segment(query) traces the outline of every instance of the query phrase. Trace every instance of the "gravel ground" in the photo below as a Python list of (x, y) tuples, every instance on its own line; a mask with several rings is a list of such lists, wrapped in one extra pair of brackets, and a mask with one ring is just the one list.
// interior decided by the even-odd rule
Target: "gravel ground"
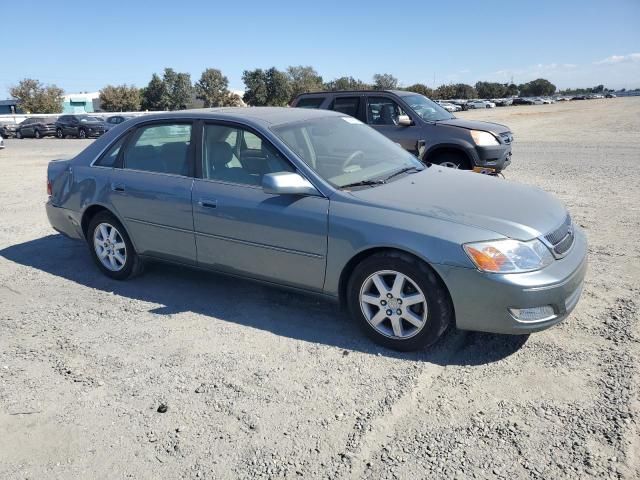
[(216, 478), (536, 478), (640, 478), (640, 403), (638, 394), (640, 275), (640, 170), (640, 97), (465, 112), (459, 116), (507, 123), (516, 134), (513, 165), (506, 171), (507, 181), (535, 184), (562, 198), (590, 240), (590, 268), (581, 302), (564, 324), (527, 338), (453, 331), (432, 350), (413, 354), (397, 354), (370, 344), (335, 306), (310, 298), (224, 277), (163, 265), (151, 265), (143, 276), (122, 284), (100, 275), (83, 244), (62, 238), (50, 229), (44, 212), (46, 163), (51, 159), (71, 156), (90, 142), (77, 140), (8, 140), (0, 156), (0, 359), (0, 479), (163, 478), (209, 479)]

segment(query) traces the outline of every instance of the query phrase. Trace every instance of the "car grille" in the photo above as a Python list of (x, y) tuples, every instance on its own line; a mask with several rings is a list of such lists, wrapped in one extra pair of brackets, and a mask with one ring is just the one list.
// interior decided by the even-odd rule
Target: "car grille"
[(567, 215), (561, 226), (544, 236), (546, 242), (556, 257), (557, 258), (563, 257), (570, 249), (574, 241), (574, 231), (570, 215)]
[(513, 136), (511, 132), (504, 132), (499, 135), (505, 144), (511, 144), (513, 140)]

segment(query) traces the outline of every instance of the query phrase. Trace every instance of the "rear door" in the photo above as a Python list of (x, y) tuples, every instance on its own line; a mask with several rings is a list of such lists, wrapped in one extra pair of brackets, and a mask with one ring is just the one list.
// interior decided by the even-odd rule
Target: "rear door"
[(419, 129), (416, 125), (407, 126), (399, 125), (398, 118), (401, 115), (409, 115), (394, 99), (388, 96), (380, 95), (370, 95), (367, 97), (366, 114), (366, 123), (413, 154), (417, 154), (417, 141), (420, 136)]
[(329, 105), (329, 109), (335, 111), (357, 118), (362, 121), (365, 122), (364, 113), (364, 103), (365, 97), (361, 95), (348, 94), (350, 95), (336, 95), (334, 99)]
[(191, 192), (193, 183), (194, 155), (192, 136), (193, 130), (191, 121), (163, 121), (141, 125), (131, 132), (118, 158), (119, 168), (114, 169), (111, 178), (111, 201), (124, 221), (139, 254), (192, 264), (196, 264), (196, 255), (191, 200)]
[(320, 196), (274, 195), (265, 193), (261, 186), (263, 175), (281, 171), (295, 171), (294, 166), (257, 132), (240, 125), (223, 122), (203, 124), (198, 177), (193, 186), (193, 214), (199, 264), (215, 269), (305, 289), (320, 291), (323, 287), (327, 244), (327, 226), (329, 199)]

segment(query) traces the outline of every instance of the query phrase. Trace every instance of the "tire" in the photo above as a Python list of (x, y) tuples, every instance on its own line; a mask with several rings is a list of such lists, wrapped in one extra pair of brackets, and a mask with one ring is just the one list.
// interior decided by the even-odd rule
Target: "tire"
[(56, 137), (59, 139), (64, 139), (64, 137), (63, 130), (61, 128), (57, 128), (56, 131)]
[[(395, 251), (376, 253), (365, 259), (354, 269), (347, 286), (347, 304), (351, 316), (374, 342), (388, 348), (400, 351), (412, 351), (425, 348), (435, 343), (453, 323), (454, 316), (448, 292), (442, 282), (427, 264), (409, 255)], [(397, 288), (395, 281), (399, 277), (400, 281)]]
[(15, 137), (18, 139), (22, 139), (23, 137), (20, 131), (21, 130), (17, 130), (15, 134)]
[(459, 152), (444, 152), (436, 154), (433, 158), (429, 158), (428, 161), (432, 163), (440, 165), (444, 167), (457, 169), (464, 170), (470, 170), (471, 168), (470, 164), (467, 158), (463, 153)]
[(36, 129), (34, 132), (34, 137), (37, 139), (41, 139), (42, 137), (39, 130)]
[(78, 138), (81, 139), (86, 139), (86, 132), (82, 127), (78, 132)]
[(98, 213), (90, 220), (87, 232), (87, 240), (90, 252), (99, 269), (108, 277), (118, 280), (125, 280), (142, 272), (142, 262), (136, 252), (126, 231), (120, 222), (109, 212), (103, 211)]

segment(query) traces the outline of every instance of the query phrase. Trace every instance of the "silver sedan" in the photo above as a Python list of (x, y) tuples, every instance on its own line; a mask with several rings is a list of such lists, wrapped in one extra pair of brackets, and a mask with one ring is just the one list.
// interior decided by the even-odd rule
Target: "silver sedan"
[(98, 268), (111, 279), (123, 280), (141, 272), (146, 259), (159, 259), (251, 279), (322, 296), (340, 302), (369, 337), (390, 348), (409, 351), (431, 345), (449, 328), (516, 334), (543, 330), (565, 319), (579, 300), (586, 268), (587, 240), (560, 202), (540, 190), (502, 180), (421, 163), (414, 156), (351, 116), (323, 110), (264, 108), (227, 108), (149, 115), (118, 124), (72, 160), (50, 162), (48, 169), (49, 200), (46, 209), (52, 227), (69, 237), (86, 241)]

